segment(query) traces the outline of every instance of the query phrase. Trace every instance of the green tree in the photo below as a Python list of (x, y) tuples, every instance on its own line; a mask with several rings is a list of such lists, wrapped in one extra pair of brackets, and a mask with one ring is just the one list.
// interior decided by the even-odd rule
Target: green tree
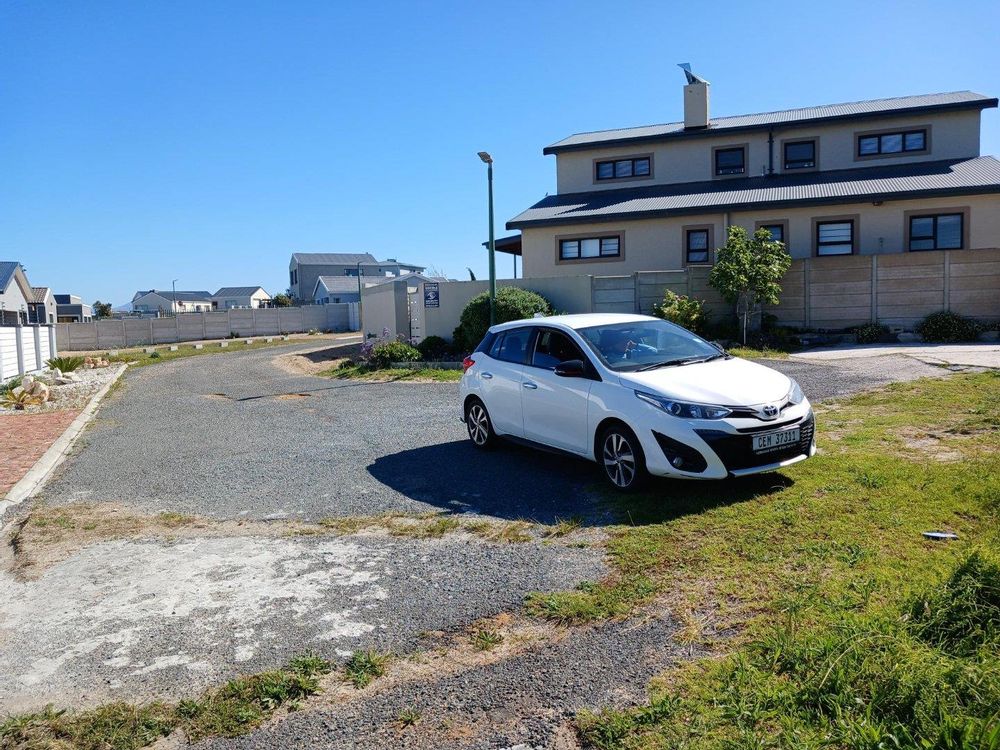
[(737, 317), (741, 328), (742, 342), (746, 345), (748, 328), (753, 316), (758, 313), (762, 304), (778, 304), (781, 291), (779, 282), (791, 265), (791, 259), (782, 242), (773, 240), (768, 229), (759, 229), (751, 236), (744, 227), (730, 226), (726, 244), (717, 251), (717, 260), (709, 276), (709, 283), (720, 292), (727, 301), (735, 305)]
[(287, 293), (277, 293), (272, 299), (272, 304), (276, 307), (288, 307), (292, 305), (292, 299)]
[(112, 305), (109, 303), (102, 302), (98, 300), (93, 303), (93, 315), (95, 319), (101, 319), (111, 317), (112, 313)]

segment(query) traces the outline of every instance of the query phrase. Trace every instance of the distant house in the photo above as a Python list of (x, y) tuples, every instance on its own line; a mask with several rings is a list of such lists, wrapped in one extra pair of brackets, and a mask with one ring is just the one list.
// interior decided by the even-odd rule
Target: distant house
[(33, 293), (23, 268), (19, 262), (13, 261), (0, 261), (0, 325), (16, 325), (28, 322), (29, 303), (33, 301)]
[(371, 253), (294, 253), (291, 257), (289, 268), (290, 293), (293, 299), (298, 302), (312, 302), (319, 276), (336, 277), (349, 277), (368, 276), (385, 278), (396, 277), (406, 273), (421, 273), (425, 267), (400, 262), (392, 258), (379, 262)]
[(225, 310), (236, 308), (258, 308), (271, 306), (272, 297), (261, 286), (249, 286), (247, 287), (225, 287), (218, 290), (211, 298), (214, 309)]
[[(313, 303), (318, 304), (345, 303), (354, 303), (359, 302), (359, 278), (355, 276), (320, 276), (317, 280), (313, 293)], [(445, 277), (427, 276), (421, 273), (404, 273), (397, 276), (375, 277), (367, 278), (361, 276), (361, 286), (366, 288), (391, 282), (412, 281), (414, 285), (426, 281), (449, 281)]]
[(133, 312), (145, 314), (193, 312), (211, 311), (213, 307), (213, 295), (206, 291), (171, 291), (150, 290), (146, 291), (138, 291), (133, 297), (131, 305)]
[(32, 298), (28, 304), (28, 322), (42, 324), (52, 324), (57, 322), (57, 304), (54, 296), (50, 288), (46, 287), (32, 287)]
[(79, 296), (70, 294), (57, 294), (53, 296), (56, 303), (56, 322), (62, 323), (89, 322), (93, 321), (93, 314), (91, 305), (85, 304)]

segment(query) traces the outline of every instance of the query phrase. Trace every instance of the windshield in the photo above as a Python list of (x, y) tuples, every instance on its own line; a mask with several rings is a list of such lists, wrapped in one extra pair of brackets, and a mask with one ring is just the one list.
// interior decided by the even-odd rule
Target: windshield
[(720, 350), (708, 342), (687, 330), (664, 320), (642, 320), (611, 324), (578, 329), (580, 334), (607, 367), (617, 371), (632, 371), (657, 367), (677, 365), (724, 356)]

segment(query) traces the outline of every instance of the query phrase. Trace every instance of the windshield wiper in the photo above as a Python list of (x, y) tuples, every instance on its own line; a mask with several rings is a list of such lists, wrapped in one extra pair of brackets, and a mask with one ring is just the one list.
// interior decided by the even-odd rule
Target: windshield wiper
[(689, 359), (684, 361), (683, 364), (690, 364), (703, 363), (716, 360), (720, 358), (731, 358), (731, 355), (724, 353), (717, 353), (719, 354), (712, 355), (702, 358)]
[(691, 360), (688, 358), (684, 358), (682, 359), (674, 359), (651, 363), (637, 368), (635, 371), (640, 372), (665, 367), (675, 366), (688, 363)]

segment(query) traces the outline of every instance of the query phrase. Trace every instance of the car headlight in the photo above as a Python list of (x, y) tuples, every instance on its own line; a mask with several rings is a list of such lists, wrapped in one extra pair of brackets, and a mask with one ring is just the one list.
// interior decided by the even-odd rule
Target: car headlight
[(794, 405), (800, 404), (805, 398), (804, 394), (799, 384), (793, 379), (791, 379), (791, 388), (786, 398), (788, 402)]
[(673, 416), (686, 419), (721, 419), (731, 414), (731, 410), (722, 406), (682, 402), (646, 392), (636, 390), (635, 395), (641, 400), (664, 411)]

